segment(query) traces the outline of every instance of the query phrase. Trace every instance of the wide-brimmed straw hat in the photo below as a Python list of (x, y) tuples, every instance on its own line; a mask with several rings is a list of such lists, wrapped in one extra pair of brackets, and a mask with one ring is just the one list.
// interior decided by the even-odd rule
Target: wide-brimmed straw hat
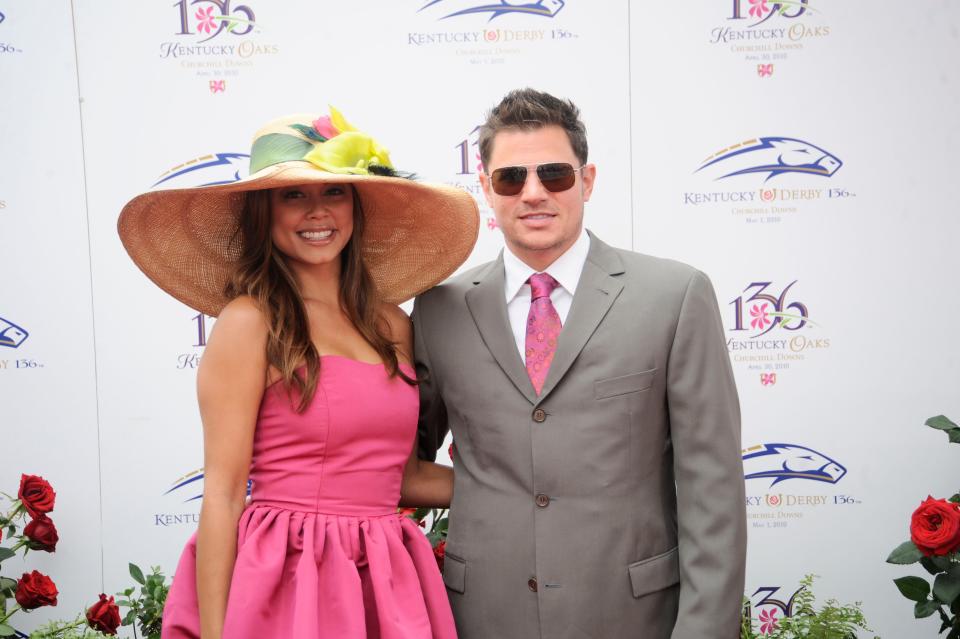
[(386, 150), (367, 135), (356, 130), (332, 107), (329, 116), (292, 115), (271, 121), (254, 135), (250, 158), (249, 176), (236, 182), (200, 187), (157, 190), (138, 195), (125, 205), (117, 222), (121, 241), (136, 265), (159, 287), (187, 305), (215, 317), (228, 301), (223, 292), (241, 252), (240, 238), (236, 231), (247, 191), (314, 183), (352, 183), (360, 200), (365, 222), (362, 240), (362, 257), (381, 297), (392, 304), (405, 301), (450, 276), (469, 257), (479, 233), (479, 211), (473, 196), (458, 188), (422, 182), (399, 175), (393, 168)]

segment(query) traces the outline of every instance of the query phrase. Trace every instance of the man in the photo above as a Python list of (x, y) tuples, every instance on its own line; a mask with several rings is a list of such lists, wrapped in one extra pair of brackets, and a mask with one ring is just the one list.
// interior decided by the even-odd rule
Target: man
[(705, 275), (686, 265), (612, 248), (583, 229), (583, 208), (593, 189), (597, 167), (588, 163), (585, 130), (574, 104), (526, 88), (509, 94), (491, 112), (480, 134), (481, 185), (507, 242), (501, 256), (419, 296), (414, 309), (415, 349), (421, 392), (421, 455), (433, 458), (448, 429), (453, 429), (455, 483), (444, 575), (461, 639), (731, 639), (738, 636), (744, 577), (746, 531), (738, 400), (712, 286)]

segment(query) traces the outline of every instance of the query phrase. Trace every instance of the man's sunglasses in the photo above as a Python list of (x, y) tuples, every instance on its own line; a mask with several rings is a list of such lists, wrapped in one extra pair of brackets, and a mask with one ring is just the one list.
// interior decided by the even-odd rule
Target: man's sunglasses
[(489, 174), (492, 190), (497, 194), (503, 196), (511, 196), (516, 195), (522, 191), (528, 175), (528, 167), (536, 166), (536, 173), (542, 185), (550, 192), (561, 192), (572, 188), (576, 181), (576, 172), (583, 169), (585, 165), (577, 168), (568, 163), (557, 162), (535, 165), (501, 167)]

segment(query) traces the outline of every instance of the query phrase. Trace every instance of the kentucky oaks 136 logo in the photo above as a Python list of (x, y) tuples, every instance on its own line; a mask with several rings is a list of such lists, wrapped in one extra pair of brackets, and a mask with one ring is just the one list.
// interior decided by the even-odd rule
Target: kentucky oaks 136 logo
[(809, 43), (823, 40), (831, 35), (831, 28), (825, 21), (818, 8), (809, 0), (714, 0), (716, 8), (726, 7), (726, 21), (711, 28), (708, 39), (712, 44), (725, 48), (735, 56), (746, 62), (759, 78), (773, 75), (774, 64), (779, 66), (806, 47)]
[(843, 200), (857, 196), (847, 189), (835, 184), (832, 180), (844, 164), (837, 154), (821, 146), (800, 138), (780, 136), (771, 136), (749, 139), (718, 150), (706, 157), (693, 172), (695, 178), (718, 185), (712, 189), (689, 190), (682, 195), (685, 207), (709, 208), (718, 205), (729, 208), (733, 215), (742, 218), (748, 223), (775, 223), (815, 202)]
[(181, 0), (171, 5), (169, 21), (174, 39), (160, 43), (160, 57), (165, 60), (177, 61), (180, 67), (207, 81), (206, 86), (212, 94), (226, 91), (225, 78), (238, 77), (243, 69), (253, 67), (257, 58), (279, 53), (279, 47), (275, 44), (264, 42), (260, 36), (260, 28), (251, 2), (240, 0), (236, 2), (229, 0)]
[[(744, 449), (742, 457), (747, 488), (746, 504), (748, 511), (748, 516), (753, 528), (787, 528), (791, 522), (803, 519), (805, 515), (827, 508), (856, 505), (862, 502), (848, 494), (843, 494), (833, 489), (848, 473), (847, 468), (840, 462), (824, 453), (802, 445), (787, 443), (767, 443)], [(768, 492), (751, 492), (755, 484), (759, 484)], [(776, 487), (785, 492), (771, 492)]]
[(795, 590), (787, 597), (789, 589), (785, 591), (779, 586), (761, 586), (756, 588), (745, 604), (743, 612), (745, 618), (753, 618), (761, 635), (770, 635), (777, 629), (782, 619), (793, 616), (796, 597), (803, 591), (804, 585)]
[(475, 125), (463, 139), (453, 146), (453, 161), (450, 165), (454, 170), (453, 174), (445, 178), (445, 183), (469, 192), (476, 200), (480, 209), (482, 217), (485, 221), (485, 228), (490, 231), (494, 231), (498, 228), (493, 212), (489, 208), (484, 197), (478, 176), (483, 170), (478, 141), (480, 125)]
[(422, 48), (444, 47), (473, 65), (506, 63), (522, 51), (549, 41), (573, 41), (581, 36), (555, 20), (570, 0), (487, 0), (418, 0), (417, 15), (443, 25), (443, 29), (407, 31), (407, 46)]
[(729, 302), (731, 309), (727, 317), (727, 345), (734, 367), (755, 376), (762, 386), (773, 386), (777, 381), (777, 374), (782, 375), (807, 359), (830, 348), (830, 338), (824, 335), (819, 324), (812, 318), (810, 308), (795, 289), (798, 279), (783, 286), (770, 281), (755, 281), (748, 284), (737, 297)]

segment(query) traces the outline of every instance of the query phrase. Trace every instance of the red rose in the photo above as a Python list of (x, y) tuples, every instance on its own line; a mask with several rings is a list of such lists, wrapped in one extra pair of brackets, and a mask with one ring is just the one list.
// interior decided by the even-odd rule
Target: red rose
[(416, 519), (414, 516), (417, 510), (416, 508), (402, 508), (398, 510), (401, 516), (409, 518), (416, 522), (421, 528), (425, 528), (425, 521), (422, 519)]
[(40, 476), (22, 474), (18, 497), (32, 518), (45, 514), (53, 510), (56, 495), (49, 483)]
[(445, 556), (445, 550), (446, 540), (440, 542), (437, 546), (433, 548), (433, 551), (437, 561), (438, 566), (441, 572), (443, 571), (444, 560)]
[(954, 503), (941, 499), (934, 499), (930, 495), (914, 512), (911, 519), (911, 540), (925, 556), (941, 556), (950, 554), (960, 549), (960, 504)]
[(121, 623), (119, 608), (114, 602), (114, 596), (108, 597), (101, 593), (99, 596), (99, 601), (89, 608), (86, 613), (86, 618), (90, 627), (103, 633), (109, 635), (115, 635), (117, 630)]
[(25, 526), (23, 533), (30, 541), (29, 546), (31, 550), (42, 550), (48, 552), (54, 552), (59, 539), (57, 530), (52, 520), (45, 515), (40, 515)]
[(30, 573), (24, 573), (22, 577), (17, 583), (15, 594), (16, 602), (25, 610), (30, 610), (45, 606), (56, 606), (58, 593), (55, 583), (48, 577), (35, 570)]

